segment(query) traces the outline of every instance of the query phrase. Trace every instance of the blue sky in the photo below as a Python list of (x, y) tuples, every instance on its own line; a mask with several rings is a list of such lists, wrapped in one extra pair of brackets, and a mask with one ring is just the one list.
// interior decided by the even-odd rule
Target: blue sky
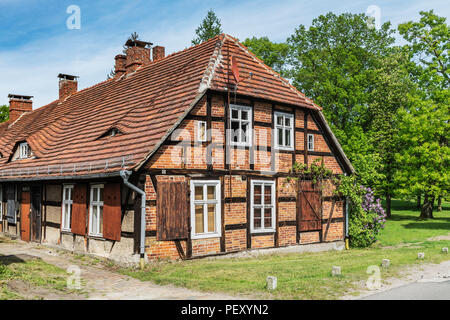
[[(136, 31), (142, 39), (166, 47), (166, 53), (171, 53), (188, 47), (196, 29), (208, 10), (212, 7), (221, 20), (224, 31), (242, 40), (252, 36), (267, 36), (274, 41), (283, 41), (301, 24), (309, 26), (313, 18), (331, 11), (338, 14), (343, 12), (364, 13), (370, 5), (377, 5), (381, 11), (381, 23), (391, 21), (394, 26), (405, 21), (418, 19), (420, 10), (434, 9), (437, 14), (450, 18), (450, 6), (447, 0), (412, 0), (408, 1), (380, 0), (361, 1), (355, 0), (326, 1), (296, 0), (233, 0), (223, 1), (183, 0), (173, 1), (139, 0), (0, 0), (0, 105), (8, 103), (7, 94), (12, 93), (33, 95), (35, 108), (57, 99), (58, 89), (56, 76), (61, 72), (80, 76), (79, 89), (84, 88), (104, 80), (114, 64), (114, 56), (122, 51), (122, 46), (130, 33)], [(69, 30), (65, 24), (70, 15), (66, 11), (70, 5), (78, 5), (81, 10), (81, 28), (77, 30)]]

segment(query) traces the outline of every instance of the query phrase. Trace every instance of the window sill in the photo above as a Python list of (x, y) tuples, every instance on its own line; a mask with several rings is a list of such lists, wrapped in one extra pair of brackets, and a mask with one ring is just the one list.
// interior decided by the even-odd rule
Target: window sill
[(277, 231), (274, 229), (263, 229), (259, 230), (251, 230), (251, 234), (255, 234), (258, 235), (256, 234), (269, 233), (274, 233)]
[(221, 234), (219, 233), (215, 233), (213, 234), (191, 234), (191, 239), (193, 240), (200, 239), (217, 238), (221, 237)]
[(88, 239), (101, 240), (105, 241), (106, 239), (102, 237), (104, 236), (100, 235), (97, 235), (89, 234), (87, 237)]
[(294, 151), (294, 149), (295, 148), (291, 147), (275, 146), (275, 149), (278, 150), (290, 151)]
[(73, 235), (74, 234), (70, 231), (72, 230), (67, 230), (61, 229), (61, 234)]

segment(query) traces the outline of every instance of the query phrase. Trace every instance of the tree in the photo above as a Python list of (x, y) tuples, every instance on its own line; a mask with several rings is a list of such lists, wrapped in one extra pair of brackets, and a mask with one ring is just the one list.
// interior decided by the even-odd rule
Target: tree
[(197, 36), (191, 41), (194, 46), (208, 40), (223, 32), (221, 28), (221, 23), (214, 11), (210, 9), (200, 25), (195, 32)]
[(414, 63), (412, 72), (417, 82), (423, 90), (427, 92), (427, 96), (435, 99), (439, 99), (441, 90), (448, 90), (450, 85), (449, 66), (449, 53), (450, 43), (449, 38), (450, 34), (449, 25), (446, 24), (446, 18), (437, 16), (432, 10), (427, 12), (423, 11), (420, 12), (421, 18), (419, 22), (410, 21), (399, 25), (398, 29), (400, 33), (409, 43), (406, 47), (413, 56)]
[(9, 118), (9, 109), (7, 105), (3, 105), (1, 106), (0, 107), (0, 123), (7, 121)]
[(289, 50), (289, 46), (285, 43), (277, 43), (270, 41), (268, 37), (262, 37), (260, 38), (254, 37), (248, 38), (242, 43), (253, 53), (259, 58), (268, 66), (274, 69), (278, 73), (282, 74), (286, 71), (287, 57)]
[(396, 171), (395, 180), (400, 187), (400, 193), (406, 197), (412, 194), (424, 194), (424, 200), (421, 210), (420, 219), (434, 218), (432, 212), (434, 200), (440, 196), (448, 194), (450, 183), (450, 174), (448, 169), (450, 165), (450, 149), (448, 145), (448, 139), (450, 135), (449, 126), (450, 117), (448, 108), (450, 99), (447, 100), (447, 104), (437, 104), (430, 99), (424, 100), (419, 94), (413, 98), (413, 107), (408, 110), (404, 109), (399, 110), (400, 124), (398, 141), (399, 151), (396, 155), (396, 160), (399, 164), (399, 170)]
[(378, 61), (378, 66), (374, 69), (377, 80), (370, 95), (371, 101), (369, 104), (372, 121), (369, 133), (373, 150), (379, 155), (380, 165), (378, 169), (379, 178), (374, 181), (376, 190), (386, 198), (386, 212), (388, 219), (391, 215), (391, 200), (395, 193), (397, 185), (394, 180), (394, 176), (396, 168), (395, 154), (398, 149), (397, 142), (398, 128), (400, 125), (397, 115), (398, 110), (407, 107), (410, 101), (408, 93), (415, 88), (410, 78), (408, 70), (409, 57), (408, 53), (398, 47), (394, 47), (389, 55), (382, 58)]
[(313, 20), (312, 24), (307, 30), (303, 25), (299, 26), (288, 40), (290, 46), (289, 63), (292, 67), (290, 73), (293, 80), (293, 84), (324, 108), (324, 112), (332, 127), (336, 128), (344, 134), (354, 126), (362, 126), (365, 132), (370, 121), (368, 110), (368, 103), (370, 99), (370, 92), (376, 80), (373, 70), (379, 58), (385, 55), (394, 41), (392, 35), (395, 31), (390, 28), (390, 23), (383, 24), (380, 30), (368, 27), (366, 15), (345, 13), (338, 16), (333, 13), (328, 13)]
[(449, 185), (449, 174), (448, 170), (450, 156), (448, 143), (450, 114), (449, 110), (450, 100), (448, 64), (449, 65), (450, 32), (445, 18), (437, 16), (431, 11), (426, 12), (420, 11), (421, 18), (419, 22), (410, 21), (399, 25), (399, 33), (409, 42), (405, 47), (411, 56), (410, 72), (419, 89), (414, 93), (411, 108), (401, 111), (399, 116), (404, 120), (400, 129), (398, 161), (402, 164), (396, 175), (396, 179), (401, 186), (403, 194), (424, 194), (420, 218), (433, 218), (433, 202), (440, 197), (448, 195)]
[(361, 179), (361, 183), (372, 186), (382, 177), (379, 172), (382, 160), (375, 147), (371, 144), (370, 131), (373, 118), (371, 110), (372, 92), (378, 80), (376, 70), (380, 64), (380, 59), (388, 55), (394, 42), (393, 33), (389, 23), (383, 24), (379, 30), (370, 27), (364, 14), (355, 14), (345, 13), (338, 16), (332, 13), (328, 13), (313, 20), (312, 24), (307, 30), (302, 24), (297, 28), (292, 36), (288, 38), (289, 50), (288, 63), (290, 67), (289, 74), (295, 86), (322, 107), (324, 114), (346, 153), (354, 165)]

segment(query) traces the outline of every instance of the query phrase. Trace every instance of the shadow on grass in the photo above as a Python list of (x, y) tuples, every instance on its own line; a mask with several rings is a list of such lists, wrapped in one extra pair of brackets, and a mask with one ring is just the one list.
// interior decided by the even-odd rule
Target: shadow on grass
[[(450, 222), (450, 219), (441, 219), (447, 221), (440, 223), (432, 222), (428, 222), (422, 221), (424, 222), (411, 223), (405, 224), (403, 227), (407, 229), (418, 229), (439, 230), (447, 230), (450, 232), (449, 226)], [(439, 219), (435, 219), (433, 220), (437, 220)]]
[(23, 263), (26, 261), (15, 255), (8, 255), (6, 256), (0, 256), (0, 265), (4, 265), (7, 266), (11, 264), (18, 263)]

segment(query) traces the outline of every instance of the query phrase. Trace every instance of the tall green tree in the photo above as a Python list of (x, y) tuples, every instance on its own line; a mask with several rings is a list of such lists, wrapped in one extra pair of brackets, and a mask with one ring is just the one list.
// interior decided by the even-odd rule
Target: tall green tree
[(328, 13), (313, 20), (312, 25), (308, 28), (302, 25), (297, 28), (294, 33), (287, 41), (290, 47), (288, 63), (290, 67), (289, 73), (294, 85), (322, 107), (325, 115), (347, 154), (360, 175), (361, 182), (371, 186), (383, 176), (379, 174), (379, 169), (381, 160), (374, 146), (370, 144), (371, 140), (369, 133), (373, 119), (370, 105), (373, 99), (372, 95), (377, 79), (376, 69), (378, 68), (380, 59), (388, 55), (394, 42), (393, 33), (389, 23), (383, 24), (379, 30), (371, 27), (367, 22), (367, 17), (363, 14), (354, 14), (346, 13), (339, 15)]
[(221, 23), (214, 11), (210, 9), (200, 25), (195, 31), (196, 37), (191, 41), (194, 46), (208, 40), (222, 33)]
[(449, 55), (450, 41), (449, 42), (450, 32), (449, 26), (446, 22), (446, 18), (438, 16), (432, 11), (420, 11), (421, 18), (419, 22), (410, 21), (399, 25), (398, 29), (401, 35), (409, 42), (406, 47), (411, 53), (413, 60), (411, 71), (416, 81), (427, 97), (437, 100), (445, 99), (446, 95), (444, 91), (448, 91), (450, 84), (449, 65), (450, 59)]
[(449, 194), (449, 147), (450, 93), (449, 88), (450, 84), (448, 71), (450, 40), (449, 26), (445, 18), (437, 16), (431, 11), (420, 11), (421, 18), (418, 22), (410, 21), (399, 25), (399, 32), (408, 43), (404, 48), (409, 51), (411, 57), (410, 72), (418, 87), (413, 98), (413, 103), (410, 108), (400, 113), (403, 123), (400, 132), (399, 151), (397, 157), (401, 164), (396, 176), (398, 183), (401, 187), (404, 194), (416, 194), (425, 196), (421, 211), (421, 218), (432, 218), (433, 203), (436, 199)]
[(397, 139), (401, 119), (397, 117), (397, 113), (400, 109), (408, 107), (410, 101), (409, 96), (409, 92), (414, 89), (414, 85), (410, 77), (408, 69), (409, 59), (408, 53), (398, 47), (393, 47), (390, 54), (378, 60), (378, 66), (374, 69), (377, 81), (373, 84), (373, 89), (370, 94), (371, 100), (369, 104), (372, 117), (372, 123), (369, 131), (370, 141), (373, 148), (372, 152), (376, 152), (379, 156), (379, 166), (378, 170), (379, 178), (375, 180), (375, 189), (386, 198), (386, 212), (388, 219), (391, 215), (391, 200), (395, 195), (397, 190), (397, 186), (394, 180), (394, 175), (398, 165), (395, 160), (395, 154), (398, 150)]
[(287, 43), (277, 43), (270, 41), (268, 37), (262, 37), (260, 38), (254, 37), (248, 38), (242, 43), (253, 53), (265, 63), (265, 64), (281, 74), (284, 74), (286, 70), (288, 51), (289, 53), (289, 47)]
[(0, 123), (7, 121), (9, 118), (9, 109), (7, 105), (3, 105), (1, 106), (0, 107)]
[(409, 110), (401, 109), (398, 114), (400, 121), (398, 144), (399, 150), (396, 154), (396, 160), (400, 166), (395, 175), (395, 180), (400, 189), (400, 193), (405, 197), (416, 194), (424, 194), (424, 201), (421, 210), (420, 217), (424, 219), (433, 218), (433, 204), (435, 199), (442, 195), (448, 195), (450, 184), (450, 149), (448, 145), (448, 139), (450, 135), (449, 126), (450, 117), (448, 108), (450, 99), (447, 100), (447, 104), (437, 104), (432, 99), (424, 100), (420, 95), (416, 95), (413, 100), (413, 106)]

